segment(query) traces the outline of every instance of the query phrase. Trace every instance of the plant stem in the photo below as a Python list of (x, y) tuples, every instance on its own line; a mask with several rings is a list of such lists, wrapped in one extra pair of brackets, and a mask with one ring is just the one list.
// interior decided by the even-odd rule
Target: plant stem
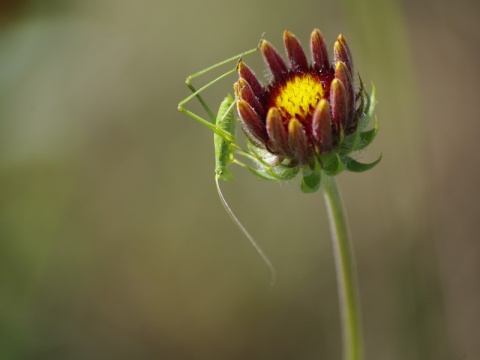
[(358, 297), (358, 290), (353, 249), (350, 239), (345, 211), (335, 178), (333, 177), (323, 186), (324, 195), (329, 217), (332, 238), (335, 258), (339, 295), (341, 317), (342, 325), (343, 347), (343, 355), (345, 360), (361, 360), (363, 357), (363, 350)]

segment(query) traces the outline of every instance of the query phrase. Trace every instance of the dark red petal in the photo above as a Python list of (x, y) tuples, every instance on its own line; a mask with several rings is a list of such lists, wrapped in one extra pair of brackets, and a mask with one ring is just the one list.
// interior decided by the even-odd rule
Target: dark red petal
[(330, 93), (330, 97), (331, 113), (334, 126), (337, 134), (340, 129), (340, 124), (343, 130), (345, 128), (345, 122), (347, 113), (346, 94), (345, 88), (343, 84), (339, 79), (335, 78), (331, 84)]
[(294, 159), (300, 162), (300, 164), (304, 164), (308, 162), (309, 152), (306, 135), (303, 126), (299, 120), (293, 117), (288, 124), (288, 134), (289, 146), (293, 154)]
[(345, 63), (350, 71), (350, 72), (353, 76), (353, 62), (350, 50), (346, 41), (346, 40), (341, 33), (337, 39), (337, 40), (334, 45), (334, 63), (338, 62), (336, 61), (341, 61)]
[(261, 44), (261, 51), (263, 56), (266, 63), (269, 67), (273, 75), (275, 80), (278, 81), (283, 79), (288, 70), (286, 65), (284, 61), (278, 52), (271, 44), (264, 40), (263, 40)]
[(328, 58), (328, 54), (325, 41), (321, 33), (318, 29), (314, 29), (311, 35), (310, 43), (310, 47), (312, 58), (312, 63), (315, 69), (319, 71), (325, 70), (330, 68), (330, 63)]
[(242, 119), (246, 129), (248, 130), (247, 133), (252, 136), (252, 140), (255, 140), (260, 143), (265, 144), (268, 142), (268, 137), (265, 126), (260, 117), (256, 112), (246, 101), (242, 99), (237, 99), (237, 107), (239, 114)]
[(312, 124), (312, 130), (315, 141), (317, 146), (320, 153), (326, 153), (330, 152), (333, 148), (333, 143), (332, 122), (329, 103), (326, 99), (321, 99), (316, 107), (313, 115)]
[(293, 70), (308, 71), (308, 62), (302, 47), (297, 38), (291, 33), (287, 30), (285, 30), (283, 35), (285, 47), (289, 60), (290, 64), (290, 68)]
[(335, 77), (337, 78), (344, 84), (346, 92), (346, 103), (347, 108), (346, 119), (346, 126), (348, 129), (350, 120), (354, 113), (354, 107), (355, 103), (354, 94), (354, 89), (352, 79), (350, 72), (344, 62), (338, 61), (335, 67)]
[(260, 98), (264, 95), (264, 90), (262, 86), (252, 70), (242, 61), (239, 61), (238, 66), (238, 70), (239, 76), (247, 81), (255, 95), (258, 97), (256, 98)]
[(267, 114), (266, 123), (266, 127), (269, 138), (270, 138), (273, 149), (274, 150), (284, 155), (288, 155), (290, 154), (288, 142), (288, 136), (287, 132), (283, 123), (282, 117), (277, 107), (271, 107)]
[(241, 77), (234, 85), (235, 93), (237, 97), (246, 101), (257, 113), (262, 119), (265, 115), (265, 111), (260, 103), (258, 99), (255, 95), (252, 89), (246, 80)]

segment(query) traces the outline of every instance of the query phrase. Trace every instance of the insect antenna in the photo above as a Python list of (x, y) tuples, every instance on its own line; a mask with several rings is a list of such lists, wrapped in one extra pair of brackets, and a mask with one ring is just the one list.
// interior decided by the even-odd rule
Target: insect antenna
[(276, 281), (276, 272), (275, 268), (270, 260), (258, 244), (253, 238), (243, 225), (237, 218), (224, 197), (222, 192), (218, 181), (218, 177), (215, 178), (217, 190), (220, 199), (225, 209), (232, 220), (250, 242), (257, 252), (261, 257), (268, 268), (270, 272), (270, 287), (273, 287)]

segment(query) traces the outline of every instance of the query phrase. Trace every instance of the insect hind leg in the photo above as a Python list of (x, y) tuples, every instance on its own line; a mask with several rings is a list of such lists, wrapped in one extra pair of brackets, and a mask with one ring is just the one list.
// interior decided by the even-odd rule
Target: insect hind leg
[[(238, 61), (244, 56), (258, 51), (258, 47), (247, 51), (229, 58), (191, 75), (186, 78), (185, 84), (193, 93), (181, 101), (178, 105), (178, 110), (190, 116), (191, 116), (191, 112), (190, 112), (184, 108), (184, 105), (193, 98), (196, 97), (206, 111), (210, 119), (210, 122), (215, 123), (215, 116), (214, 114), (203, 99), (200, 94), (201, 92), (236, 71), (238, 65), (224, 74), (216, 78), (208, 83), (197, 90), (192, 84), (192, 80), (201, 76), (211, 71), (224, 65), (234, 61)], [(193, 117), (197, 120), (199, 119)]]

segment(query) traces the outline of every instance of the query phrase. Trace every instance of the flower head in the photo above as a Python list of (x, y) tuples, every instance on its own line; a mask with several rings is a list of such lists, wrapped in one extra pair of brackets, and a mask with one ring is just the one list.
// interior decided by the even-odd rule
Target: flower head
[(367, 96), (362, 85), (355, 90), (353, 78), (353, 62), (350, 50), (344, 37), (340, 34), (334, 46), (333, 64), (330, 62), (324, 39), (320, 31), (316, 29), (311, 33), (310, 44), (311, 59), (309, 63), (302, 47), (296, 37), (286, 29), (283, 36), (288, 62), (288, 66), (276, 49), (264, 39), (260, 42), (260, 49), (264, 59), (272, 75), (272, 80), (266, 85), (262, 85), (253, 72), (246, 64), (240, 61), (238, 66), (239, 78), (234, 87), (237, 98), (237, 107), (245, 133), (257, 148), (273, 157), (275, 163), (293, 167), (308, 165), (314, 170), (316, 159), (321, 167), (328, 172), (327, 160), (331, 158), (330, 154), (338, 154), (341, 161), (351, 162), (343, 156), (359, 148), (359, 144), (354, 142), (360, 123), (367, 123), (373, 111), (373, 104)]

